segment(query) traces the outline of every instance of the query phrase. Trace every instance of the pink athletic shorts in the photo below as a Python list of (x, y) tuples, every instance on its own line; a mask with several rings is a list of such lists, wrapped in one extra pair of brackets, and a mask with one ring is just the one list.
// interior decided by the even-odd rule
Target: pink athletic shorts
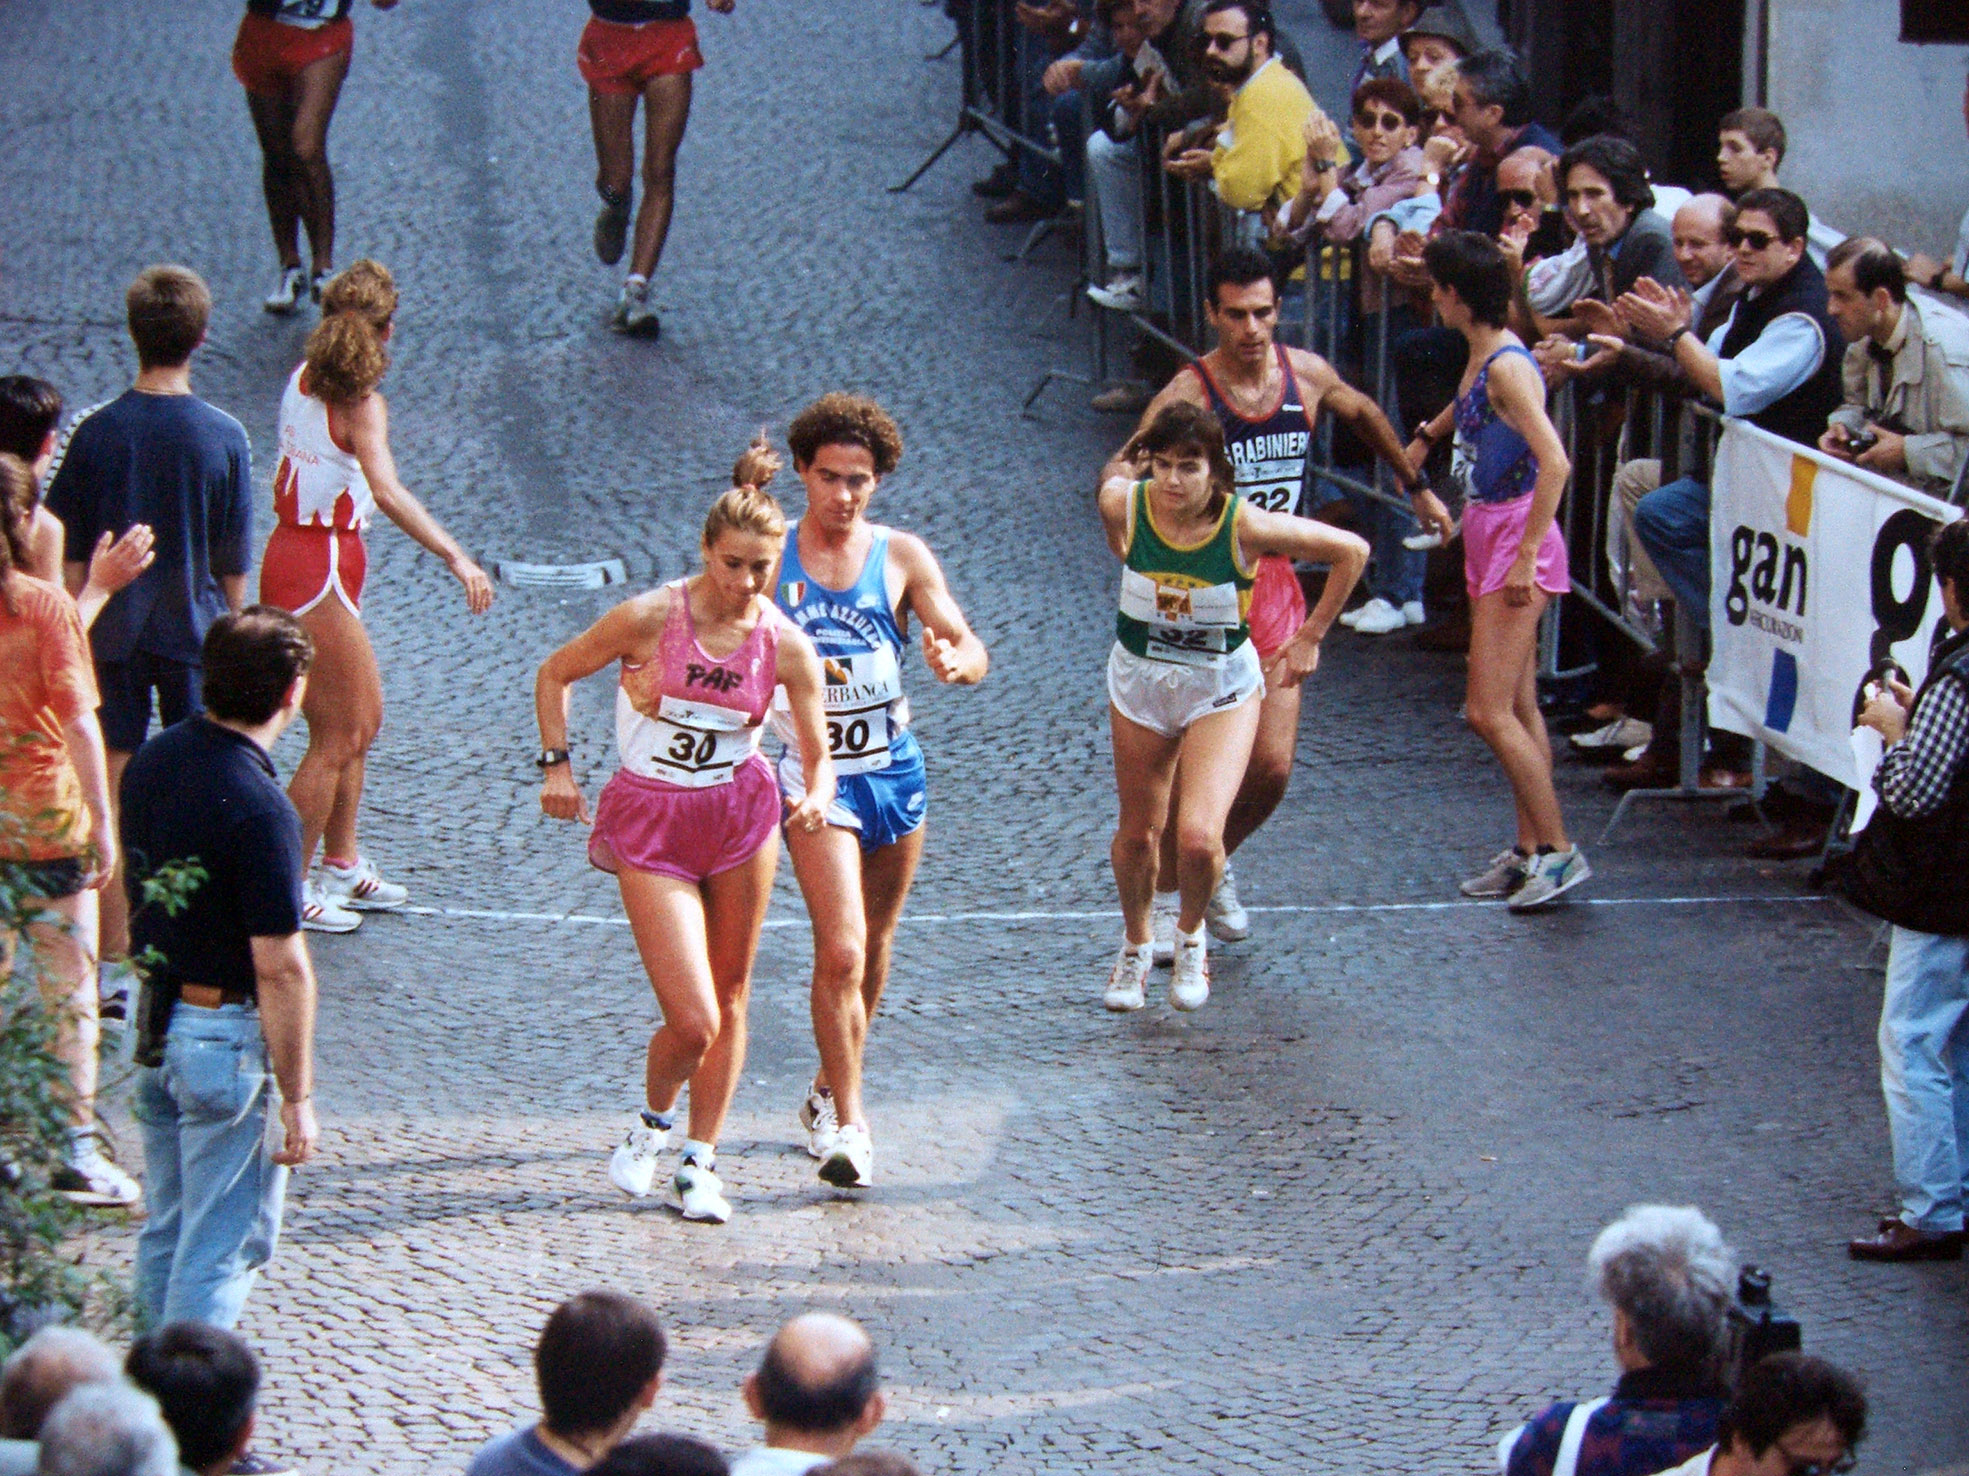
[[(1465, 504), (1462, 525), (1465, 553), (1466, 588), (1472, 601), (1502, 589), (1518, 553), (1536, 493), (1528, 493), (1504, 503), (1487, 503), (1472, 499)], [(1564, 595), (1570, 588), (1568, 555), (1556, 518), (1541, 541), (1534, 577), (1535, 585), (1553, 596)]]
[(1290, 559), (1280, 556), (1264, 556), (1259, 561), (1247, 619), (1251, 639), (1261, 660), (1269, 660), (1303, 625), (1308, 612), (1303, 592)]
[(746, 862), (775, 838), (782, 807), (778, 785), (763, 758), (755, 754), (739, 765), (730, 783), (699, 789), (686, 789), (619, 770), (602, 790), (588, 846), (591, 865), (611, 873), (624, 869), (670, 876), (695, 884)]

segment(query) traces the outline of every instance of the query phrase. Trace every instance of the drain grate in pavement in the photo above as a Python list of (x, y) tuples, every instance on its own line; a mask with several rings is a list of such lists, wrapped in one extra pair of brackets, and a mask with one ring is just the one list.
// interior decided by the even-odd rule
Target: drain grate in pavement
[(555, 590), (591, 590), (628, 582), (624, 561), (617, 557), (592, 562), (569, 564), (543, 564), (504, 560), (495, 562), (496, 577), (513, 588)]

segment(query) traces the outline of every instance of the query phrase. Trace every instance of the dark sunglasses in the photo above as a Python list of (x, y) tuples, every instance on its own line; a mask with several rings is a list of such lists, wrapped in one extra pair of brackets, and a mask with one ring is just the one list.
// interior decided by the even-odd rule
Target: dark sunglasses
[(1526, 210), (1536, 210), (1540, 203), (1536, 194), (1530, 190), (1513, 189), (1498, 191), (1498, 198), (1503, 205)]
[[(1747, 244), (1753, 251), (1761, 252), (1767, 249), (1781, 238), (1763, 231), (1737, 229), (1733, 228), (1726, 233), (1726, 240), (1733, 249)], [(1802, 1472), (1797, 1476), (1803, 1476)]]
[(1786, 1452), (1788, 1464), (1788, 1476), (1844, 1476), (1856, 1467), (1856, 1455), (1848, 1450), (1834, 1461), (1827, 1463), (1804, 1461), (1793, 1458)]
[(1209, 51), (1230, 51), (1238, 44), (1249, 39), (1249, 33), (1235, 34), (1207, 30), (1202, 33), (1204, 48)]
[(1355, 124), (1364, 129), (1378, 129), (1382, 131), (1395, 132), (1409, 125), (1407, 119), (1396, 113), (1372, 113), (1364, 111), (1355, 114), (1354, 119)]

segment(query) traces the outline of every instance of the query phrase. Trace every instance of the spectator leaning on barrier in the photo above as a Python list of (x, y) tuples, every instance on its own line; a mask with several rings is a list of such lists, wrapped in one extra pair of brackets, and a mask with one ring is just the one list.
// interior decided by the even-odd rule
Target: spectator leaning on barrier
[(632, 1297), (597, 1289), (568, 1298), (549, 1317), (534, 1348), (534, 1364), (543, 1419), (487, 1443), (467, 1466), (467, 1476), (568, 1476), (591, 1467), (623, 1441), (657, 1397), (668, 1343), (656, 1315)]
[(1318, 110), (1303, 82), (1276, 56), (1274, 22), (1261, 0), (1207, 0), (1202, 29), (1205, 71), (1216, 85), (1230, 94), (1226, 116), (1211, 149), (1182, 148), (1165, 165), (1175, 177), (1193, 180), (1212, 179), (1219, 198), (1232, 209), (1253, 212), (1281, 204), (1298, 192), (1306, 158), (1305, 127)]
[(1348, 84), (1348, 93), (1351, 98), (1366, 81), (1387, 78), (1408, 81), (1408, 63), (1402, 44), (1403, 33), (1417, 21), (1423, 8), (1419, 0), (1353, 0), (1355, 34), (1361, 44), (1361, 54)]
[[(230, 1328), (278, 1239), (288, 1169), (311, 1156), (318, 1132), (311, 1100), (315, 985), (300, 922), (302, 873), (299, 818), (278, 783), (267, 751), (300, 711), (313, 649), (306, 631), (285, 611), (255, 606), (214, 622), (201, 648), (207, 713), (177, 723), (142, 746), (124, 774), (121, 825), (136, 944), (158, 957), (139, 998), (134, 1113), (142, 1129), (149, 1214), (136, 1246), (135, 1301), (152, 1325), (189, 1320)], [(203, 871), (180, 908), (140, 907), (145, 883), (168, 867), (194, 863)], [(268, 1142), (277, 1104), (278, 1148)]]
[(778, 1331), (768, 1345), (757, 1370), (746, 1378), (741, 1391), (749, 1411), (764, 1424), (765, 1443), (742, 1454), (732, 1464), (732, 1476), (798, 1476), (852, 1453), (856, 1445), (879, 1425), (887, 1409), (871, 1342), (854, 1321), (832, 1313), (808, 1313), (795, 1317)]
[(1718, 1367), (1726, 1335), (1726, 1314), (1736, 1279), (1736, 1262), (1715, 1224), (1694, 1207), (1633, 1206), (1596, 1237), (1587, 1261), (1594, 1286), (1613, 1311), (1612, 1344), (1620, 1375), (1612, 1396), (1588, 1402), (1558, 1402), (1508, 1435), (1498, 1450), (1505, 1476), (1649, 1476), (1712, 1446), (1726, 1396)]
[(1848, 1374), (1825, 1361), (1798, 1353), (1777, 1353), (1764, 1358), (1749, 1371), (1720, 1418), (1716, 1444), (1660, 1476), (1829, 1476), (1851, 1469), (1853, 1451), (1865, 1431), (1866, 1401), (1859, 1384)]
[(1847, 893), (1861, 906), (1893, 924), (1878, 1039), (1900, 1213), (1881, 1222), (1876, 1233), (1850, 1242), (1852, 1256), (1868, 1260), (1960, 1259), (1969, 1199), (1969, 884), (1969, 655), (1969, 522), (1958, 520), (1941, 527), (1931, 548), (1949, 634), (1931, 656), (1929, 673), (1918, 695), (1893, 680), (1873, 696), (1859, 718), (1889, 744), (1873, 781), (1881, 803), (1843, 868)]
[(1358, 161), (1343, 170), (1336, 161), (1341, 148), (1338, 127), (1322, 112), (1316, 112), (1305, 125), (1306, 161), (1298, 193), (1278, 213), (1280, 232), (1304, 243), (1316, 234), (1327, 241), (1348, 242), (1360, 238), (1369, 219), (1415, 195), (1422, 180), (1422, 154), (1415, 144), (1422, 111), (1420, 99), (1406, 82), (1391, 77), (1362, 82), (1352, 96), (1352, 131), (1361, 155)]
[[(1952, 258), (1944, 262), (1918, 252), (1907, 260), (1908, 279), (1929, 290), (1969, 299), (1969, 211), (1964, 212)], [(1965, 82), (1963, 113), (1965, 128), (1969, 128), (1969, 82)]]
[[(1729, 233), (1743, 290), (1728, 323), (1706, 344), (1694, 336), (1691, 295), (1644, 279), (1618, 300), (1617, 309), (1632, 331), (1666, 346), (1697, 389), (1735, 416), (1801, 444), (1815, 445), (1838, 401), (1838, 372), (1844, 341), (1827, 311), (1825, 279), (1806, 254), (1807, 210), (1802, 200), (1785, 190), (1756, 190), (1739, 199), (1737, 220)], [(1707, 629), (1710, 570), (1708, 485), (1685, 477), (1642, 497), (1635, 511), (1635, 532), (1686, 615)]]
[(1926, 492), (1946, 498), (1955, 488), (1969, 456), (1969, 319), (1935, 306), (1925, 310), (1907, 296), (1904, 271), (1897, 253), (1877, 239), (1854, 236), (1833, 249), (1826, 268), (1828, 310), (1848, 340), (1842, 368), (1844, 400), (1818, 444), (1823, 451), (1876, 472), (1906, 480)]
[[(1047, 143), (1055, 107), (1045, 80), (1053, 60), (1073, 50), (1089, 33), (1085, 0), (1021, 0), (1011, 8), (1015, 22), (1011, 39), (1015, 57), (1013, 85), (1018, 95), (1018, 111), (1007, 122), (1029, 139)], [(1015, 147), (1011, 159), (1012, 187), (985, 212), (985, 220), (996, 224), (1034, 222), (1057, 214), (1066, 201), (1066, 183), (1061, 168), (1031, 148)], [(996, 175), (985, 183), (995, 191)]]
[(1134, 311), (1143, 306), (1142, 279), (1144, 225), (1140, 155), (1140, 125), (1144, 112), (1168, 86), (1168, 67), (1150, 38), (1168, 28), (1176, 12), (1176, 0), (1111, 0), (1107, 21), (1118, 53), (1112, 58), (1078, 65), (1077, 84), (1093, 103), (1094, 128), (1085, 143), (1087, 173), (1090, 184), (1089, 209), (1096, 215), (1105, 257), (1104, 280), (1088, 286), (1088, 295), (1097, 305), (1117, 311)]
[(1599, 134), (1572, 144), (1558, 160), (1556, 176), (1567, 219), (1586, 248), (1586, 274), (1579, 284), (1584, 290), (1569, 300), (1538, 308), (1547, 332), (1575, 333), (1588, 323), (1564, 316), (1583, 298), (1610, 307), (1644, 276), (1669, 289), (1687, 286), (1676, 258), (1670, 223), (1654, 210), (1654, 195), (1642, 157), (1633, 143), (1612, 134)]
[(65, 1326), (51, 1326), (39, 1330), (13, 1351), (0, 1367), (0, 1476), (25, 1476), (36, 1468), (38, 1435), (49, 1414), (70, 1393), (82, 1385), (117, 1381), (122, 1374), (114, 1351), (99, 1338), (83, 1329)]

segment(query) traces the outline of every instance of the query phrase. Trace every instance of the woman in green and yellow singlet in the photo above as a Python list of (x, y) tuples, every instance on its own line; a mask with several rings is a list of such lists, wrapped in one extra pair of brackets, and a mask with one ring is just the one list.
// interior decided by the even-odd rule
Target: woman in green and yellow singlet
[[(1142, 1009), (1152, 957), (1150, 913), (1160, 829), (1178, 771), (1182, 779), (1175, 825), (1181, 902), (1169, 996), (1174, 1008), (1194, 1011), (1209, 997), (1204, 908), (1224, 869), (1223, 825), (1245, 770), (1266, 682), (1295, 686), (1317, 668), (1320, 644), (1365, 566), (1369, 550), (1360, 537), (1312, 520), (1261, 509), (1237, 496), (1220, 423), (1209, 410), (1179, 401), (1160, 412), (1129, 449), (1141, 477), (1112, 477), (1099, 491), (1099, 509), (1111, 548), (1124, 561), (1116, 637), (1107, 672), (1120, 816), (1111, 851), (1125, 922), (1125, 936), (1102, 999), (1111, 1011)], [(1257, 559), (1268, 554), (1325, 563), (1331, 570), (1322, 598), (1292, 638), (1262, 665), (1249, 638), (1247, 618)]]

